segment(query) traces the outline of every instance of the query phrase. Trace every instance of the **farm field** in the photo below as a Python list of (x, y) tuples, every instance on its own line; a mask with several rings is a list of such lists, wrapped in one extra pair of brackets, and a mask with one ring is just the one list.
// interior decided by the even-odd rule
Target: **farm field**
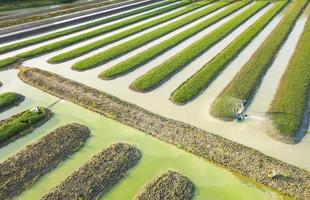
[[(103, 17), (10, 41), (0, 43), (0, 165), (7, 166), (10, 157), (14, 158), (10, 162), (31, 162), (13, 155), (26, 155), (47, 141), (45, 137), (52, 137), (51, 144), (56, 146), (50, 155), (49, 164), (45, 166), (38, 158), (36, 177), (30, 181), (15, 177), (0, 185), (0, 199), (52, 199), (56, 197), (68, 198), (131, 199), (141, 199), (161, 193), (181, 199), (248, 199), (301, 199), (310, 199), (310, 161), (307, 157), (310, 153), (310, 71), (308, 54), (310, 46), (310, 0), (259, 1), (251, 0), (203, 0), (195, 2), (174, 0), (155, 1)], [(52, 157), (59, 154), (58, 128), (68, 130), (68, 139), (75, 130), (73, 123), (90, 130), (89, 138), (77, 145), (69, 139), (67, 149), (58, 159)], [(180, 196), (178, 189), (170, 191), (155, 184), (157, 179), (186, 189)], [(91, 169), (91, 165), (96, 165), (105, 181), (101, 181)], [(111, 158), (105, 157), (109, 151), (117, 154)], [(9, 188), (21, 186), (13, 193)], [(0, 178), (6, 179), (4, 173), (0, 172)], [(28, 171), (26, 167), (16, 171)], [(172, 183), (170, 178), (179, 180)]]

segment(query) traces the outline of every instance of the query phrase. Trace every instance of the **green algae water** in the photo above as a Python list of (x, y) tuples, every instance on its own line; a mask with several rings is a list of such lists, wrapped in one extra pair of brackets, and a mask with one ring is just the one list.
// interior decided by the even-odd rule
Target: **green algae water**
[[(34, 200), (39, 199), (51, 189), (58, 185), (75, 170), (97, 153), (111, 144), (119, 142), (123, 142), (131, 144), (140, 149), (142, 153), (142, 157), (138, 164), (116, 185), (105, 195), (100, 199), (117, 200), (122, 200), (133, 199), (135, 195), (146, 183), (168, 170), (173, 170), (189, 177), (196, 187), (195, 199), (198, 200), (210, 199), (215, 200), (237, 200), (248, 199), (262, 200), (271, 199), (269, 200), (283, 199), (279, 195), (265, 188), (258, 187), (254, 184), (238, 177), (228, 171), (209, 162), (145, 134), (141, 132), (66, 101), (62, 100), (50, 108), (54, 113), (53, 118), (45, 124), (30, 134), (5, 147), (0, 149), (0, 162), (15, 154), (27, 145), (35, 141), (39, 138), (45, 135), (54, 129), (63, 125), (74, 122), (83, 124), (87, 126), (91, 129), (91, 136), (82, 149), (63, 162), (55, 169), (41, 178), (27, 190), (14, 199), (23, 200)], [(14, 87), (7, 87), (6, 81), (0, 91), (9, 90), (19, 92), (26, 96), (30, 100), (16, 108), (16, 112), (28, 108), (38, 105), (48, 106), (58, 99), (36, 89), (24, 84), (15, 77)], [(36, 101), (38, 97), (42, 101)]]

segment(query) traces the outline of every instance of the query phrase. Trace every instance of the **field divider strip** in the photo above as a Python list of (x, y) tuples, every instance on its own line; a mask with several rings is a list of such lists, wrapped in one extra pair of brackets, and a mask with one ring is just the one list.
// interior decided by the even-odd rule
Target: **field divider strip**
[(252, 25), (246, 30), (242, 33), (230, 44), (197, 72), (187, 80), (180, 85), (171, 95), (171, 101), (178, 105), (182, 105), (195, 98), (204, 91), (219, 74), (229, 65), (232, 60), (236, 58), (241, 51), (266, 27), (269, 23), (288, 3), (288, 1), (281, 1), (283, 2), (278, 2), (259, 19)]
[(223, 11), (217, 14), (186, 30), (148, 49), (140, 53), (105, 70), (99, 74), (99, 78), (106, 80), (111, 80), (128, 73), (142, 66), (149, 61), (155, 58), (181, 43), (187, 39), (197, 34), (201, 31), (207, 28), (226, 17), (242, 8), (250, 3), (250, 1), (240, 1), (242, 2), (235, 3), (229, 6)]
[[(265, 74), (268, 70), (288, 36), (291, 32), (297, 20), (309, 2), (308, 0), (302, 0), (298, 1), (291, 1), (289, 6), (285, 12), (284, 16), (278, 24), (258, 48), (246, 64), (241, 69), (224, 89), (212, 104), (211, 109), (211, 114), (215, 117), (225, 120), (234, 120), (239, 114), (241, 108), (243, 113), (249, 105), (262, 81)], [(245, 106), (242, 108), (242, 101), (246, 102)]]
[(185, 67), (191, 62), (205, 52), (240, 26), (268, 5), (271, 2), (265, 1), (256, 2), (240, 14), (227, 22), (216, 29), (195, 42), (172, 57), (167, 60), (163, 63), (153, 68), (149, 71), (143, 75), (139, 77), (130, 84), (130, 88), (135, 91), (140, 92), (147, 92), (152, 90), (159, 86), (165, 82)]
[[(300, 200), (307, 200), (310, 195), (310, 188), (308, 187), (310, 182), (310, 173), (307, 171), (264, 154), (258, 151), (201, 129), (185, 123), (164, 117), (146, 110), (136, 105), (132, 104), (99, 90), (95, 89), (53, 73), (39, 69), (33, 68), (21, 68), (18, 75), (20, 79), (26, 83), (46, 92), (58, 97), (72, 102), (85, 108), (98, 113), (104, 116), (141, 131), (141, 134), (147, 134), (186, 151), (223, 167), (235, 173), (243, 178), (248, 178), (256, 183), (267, 186), (281, 193)], [(273, 178), (270, 177), (270, 172), (278, 174)]]
[[(57, 63), (61, 63), (78, 57), (86, 54), (103, 47), (107, 45), (122, 39), (133, 35), (148, 29), (166, 22), (175, 18), (196, 10), (200, 8), (208, 5), (214, 1), (203, 1), (198, 4), (194, 4), (190, 5), (179, 11), (157, 19), (151, 21), (121, 32), (111, 36), (88, 44), (57, 55), (49, 59), (48, 62), (53, 64)], [(206, 9), (199, 11), (181, 19), (176, 22), (172, 22), (172, 23), (145, 34), (140, 37), (146, 37), (151, 34), (155, 40), (156, 38), (150, 33), (153, 33), (167, 28), (165, 27), (171, 27), (174, 25), (173, 29), (176, 29), (186, 25), (199, 18), (209, 13), (205, 11), (210, 9), (206, 8)], [(109, 50), (109, 52), (113, 51), (114, 47)], [(228, 4), (225, 1), (224, 5)], [(165, 33), (161, 33), (162, 36)], [(168, 30), (165, 31), (168, 33)], [(133, 39), (132, 41), (137, 39)], [(159, 35), (159, 33), (156, 34)], [(116, 46), (119, 47), (119, 45)], [(161, 36), (156, 36), (159, 37)]]
[(166, 1), (158, 4), (152, 5), (142, 8), (127, 12), (117, 15), (100, 20), (99, 20), (75, 27), (53, 33), (38, 37), (23, 41), (0, 47), (0, 54), (3, 54), (29, 46), (43, 42), (63, 36), (74, 33), (91, 28), (110, 22), (130, 16), (136, 14), (163, 6), (176, 2), (175, 0), (170, 0), (172, 1)]

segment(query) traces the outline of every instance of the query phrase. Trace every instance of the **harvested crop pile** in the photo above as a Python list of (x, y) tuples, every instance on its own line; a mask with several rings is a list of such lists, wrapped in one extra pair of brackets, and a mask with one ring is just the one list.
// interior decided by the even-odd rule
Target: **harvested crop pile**
[(81, 167), (65, 180), (58, 186), (53, 190), (41, 199), (47, 200), (66, 199), (84, 199), (82, 200), (96, 199), (105, 193), (124, 176), (129, 169), (136, 165), (136, 164), (141, 157), (140, 151), (136, 148), (127, 144), (119, 143), (111, 145), (111, 146), (95, 156), (89, 161)]
[(195, 190), (195, 186), (194, 185), (188, 178), (176, 172), (168, 171), (157, 178), (150, 183), (144, 188), (142, 192), (137, 195), (136, 199), (139, 200), (189, 200), (193, 198)]
[(11, 199), (28, 187), (46, 173), (50, 171), (58, 165), (62, 161), (82, 147), (86, 140), (90, 134), (90, 130), (85, 126), (77, 124), (68, 124), (68, 125), (58, 128), (53, 131), (36, 142), (28, 146), (17, 154), (0, 164), (0, 199), (2, 200)]

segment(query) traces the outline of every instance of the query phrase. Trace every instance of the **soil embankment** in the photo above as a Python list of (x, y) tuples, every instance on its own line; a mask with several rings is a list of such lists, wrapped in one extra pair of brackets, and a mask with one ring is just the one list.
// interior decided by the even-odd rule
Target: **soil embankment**
[(56, 167), (60, 162), (64, 160), (82, 147), (90, 134), (90, 130), (85, 126), (77, 124), (70, 124), (56, 129), (36, 142), (26, 147), (26, 148), (7, 160), (0, 164), (0, 199), (4, 200), (12, 198), (20, 193), (36, 181), (42, 176)]
[(34, 68), (22, 68), (18, 76), (25, 82), (51, 94), (75, 103), (79, 105), (149, 134), (163, 141), (174, 145), (182, 149), (220, 165), (234, 172), (242, 175), (294, 198), (308, 200), (310, 195), (310, 176), (309, 172), (266, 155), (258, 151), (208, 132), (185, 123), (160, 116), (146, 110), (138, 106), (128, 103), (106, 93), (65, 78), (49, 72)]

